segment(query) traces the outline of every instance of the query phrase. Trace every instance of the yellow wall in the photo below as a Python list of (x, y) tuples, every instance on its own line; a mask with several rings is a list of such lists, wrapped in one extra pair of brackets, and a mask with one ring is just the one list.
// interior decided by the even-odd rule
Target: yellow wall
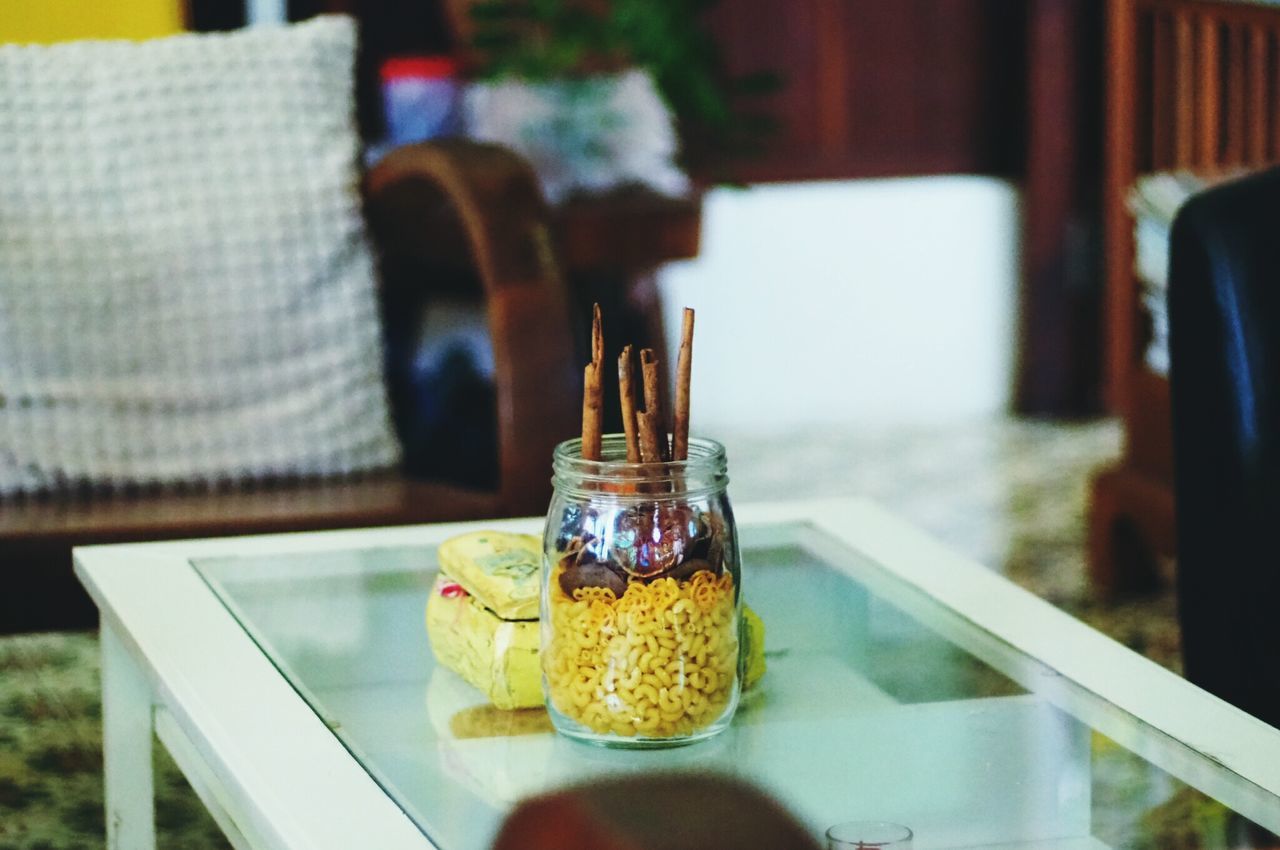
[(0, 0), (0, 42), (38, 42), (45, 43), (86, 38), (144, 38), (170, 34), (181, 30), (181, 0)]

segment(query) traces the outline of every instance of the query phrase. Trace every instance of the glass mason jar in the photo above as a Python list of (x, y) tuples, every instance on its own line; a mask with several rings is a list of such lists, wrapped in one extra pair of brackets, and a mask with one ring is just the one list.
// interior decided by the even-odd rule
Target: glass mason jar
[(569, 737), (603, 745), (626, 747), (674, 746), (710, 737), (727, 727), (737, 706), (741, 682), (740, 633), (741, 612), (740, 561), (736, 529), (728, 497), (725, 451), (719, 443), (690, 438), (687, 461), (626, 463), (623, 435), (604, 436), (601, 461), (583, 460), (578, 438), (561, 443), (554, 452), (554, 493), (546, 522), (541, 610), (541, 647), (544, 688), (549, 715), (556, 729)]

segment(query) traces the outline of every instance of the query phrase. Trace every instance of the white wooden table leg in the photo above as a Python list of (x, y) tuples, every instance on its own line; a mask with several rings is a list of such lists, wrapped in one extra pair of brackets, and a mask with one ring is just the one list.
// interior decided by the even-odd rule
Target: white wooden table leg
[(107, 847), (111, 850), (155, 850), (153, 767), (152, 758), (153, 722), (151, 689), (142, 671), (113, 628), (104, 620), (101, 630), (102, 676), (102, 716)]

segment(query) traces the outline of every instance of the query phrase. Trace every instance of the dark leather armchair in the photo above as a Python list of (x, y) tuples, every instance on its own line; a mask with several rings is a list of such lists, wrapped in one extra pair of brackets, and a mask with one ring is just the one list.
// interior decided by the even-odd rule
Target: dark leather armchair
[(1171, 336), (1179, 606), (1187, 678), (1267, 722), (1280, 726), (1280, 620), (1275, 613), (1280, 602), (1280, 172), (1277, 168), (1205, 192), (1189, 201), (1176, 219), (1172, 236), (1169, 300)]
[(577, 430), (581, 369), (574, 351), (568, 291), (552, 249), (549, 213), (531, 170), (521, 158), (499, 147), (466, 142), (443, 142), (408, 146), (392, 153), (365, 176), (366, 217), (381, 259), (383, 309), (403, 310), (464, 265), (471, 272), (460, 276), (485, 304), (494, 354), (493, 423), (475, 423), (476, 429), (496, 429), (496, 476), (490, 486), (466, 486), (414, 477), (403, 470), (346, 481), (286, 481), (222, 491), (174, 490), (120, 494), (74, 494), (0, 502), (0, 632), (91, 625), (97, 615), (71, 573), (71, 547), (88, 544), (400, 524), (542, 513), (550, 494), (550, 456), (555, 443)]

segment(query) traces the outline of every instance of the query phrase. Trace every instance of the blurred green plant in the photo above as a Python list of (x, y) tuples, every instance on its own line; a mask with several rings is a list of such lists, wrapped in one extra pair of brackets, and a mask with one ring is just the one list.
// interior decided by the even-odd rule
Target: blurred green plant
[(489, 79), (515, 77), (531, 82), (546, 82), (638, 67), (646, 69), (674, 114), (682, 145), (682, 165), (707, 178), (724, 179), (731, 159), (759, 153), (777, 123), (760, 105), (760, 99), (780, 89), (783, 78), (771, 69), (736, 75), (728, 73), (719, 45), (704, 23), (704, 16), (717, 0), (480, 0), (469, 8), (475, 28), (471, 45), (480, 60), (479, 75)]

